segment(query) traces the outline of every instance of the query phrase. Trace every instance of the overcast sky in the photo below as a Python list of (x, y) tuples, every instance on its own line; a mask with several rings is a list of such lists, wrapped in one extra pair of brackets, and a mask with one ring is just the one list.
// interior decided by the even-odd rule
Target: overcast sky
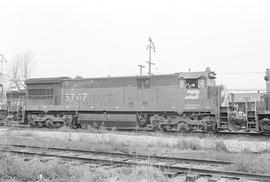
[(217, 73), (217, 82), (222, 83), (230, 89), (247, 89), (265, 88), (265, 83), (263, 79), (265, 69), (270, 67), (270, 0), (145, 0), (98, 0), (94, 1), (70, 0), (0, 0), (0, 52), (11, 62), (14, 56), (27, 50), (32, 52), (35, 62), (32, 77), (41, 77), (67, 76), (74, 77), (78, 75), (85, 77), (139, 75), (138, 63), (146, 65), (148, 54), (146, 47), (150, 35), (156, 47), (156, 51), (153, 55), (153, 62), (157, 63), (153, 70), (153, 74), (165, 74), (191, 70), (196, 71), (204, 70), (208, 66)]

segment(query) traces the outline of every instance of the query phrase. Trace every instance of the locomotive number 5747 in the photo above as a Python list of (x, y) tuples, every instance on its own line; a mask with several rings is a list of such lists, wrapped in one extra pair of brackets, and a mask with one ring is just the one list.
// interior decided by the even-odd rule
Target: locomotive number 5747
[(64, 100), (67, 102), (82, 101), (86, 101), (87, 95), (87, 93), (65, 93), (64, 96)]

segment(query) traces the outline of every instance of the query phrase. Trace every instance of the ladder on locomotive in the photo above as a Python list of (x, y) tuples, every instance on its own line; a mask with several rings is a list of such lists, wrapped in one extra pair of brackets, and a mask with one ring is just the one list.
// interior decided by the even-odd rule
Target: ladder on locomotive
[(23, 101), (24, 97), (20, 96), (17, 102), (17, 117), (16, 117), (19, 124), (22, 123), (24, 123), (25, 114), (25, 110), (24, 107), (25, 109), (24, 103)]
[[(245, 129), (250, 130), (258, 131), (259, 130), (258, 126), (257, 117), (257, 106), (255, 101), (255, 105), (252, 105), (252, 103), (248, 101), (246, 101), (244, 109), (245, 107), (246, 118), (245, 116), (246, 123), (244, 127)], [(218, 124), (218, 128), (222, 129), (220, 130), (225, 130), (230, 129), (229, 125), (230, 119), (230, 108), (235, 106), (234, 105), (233, 103), (233, 105), (229, 105), (229, 107), (220, 107), (220, 120)]]
[(229, 107), (220, 107), (219, 110), (219, 117), (218, 128), (222, 129), (220, 130), (224, 130), (228, 129), (229, 115)]
[(255, 101), (253, 106), (251, 102), (247, 100), (245, 104), (246, 114), (247, 114), (246, 118), (247, 122), (246, 125), (247, 129), (252, 129), (256, 131), (259, 131), (259, 126), (257, 120), (258, 122), (257, 113), (257, 101), (256, 103)]

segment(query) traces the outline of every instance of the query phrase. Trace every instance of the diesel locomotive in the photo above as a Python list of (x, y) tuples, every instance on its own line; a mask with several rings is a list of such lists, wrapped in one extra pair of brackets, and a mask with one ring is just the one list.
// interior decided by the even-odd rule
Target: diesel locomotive
[(265, 78), (267, 87), (267, 93), (264, 97), (261, 102), (256, 103), (255, 107), (243, 113), (234, 108), (232, 104), (229, 104), (229, 95), (224, 86), (219, 86), (215, 84), (216, 74), (207, 67), (206, 70), (201, 72), (181, 72), (173, 74), (144, 76), (111, 77), (97, 78), (77, 78), (73, 79), (68, 77), (48, 78), (36, 78), (28, 79), (25, 83), (27, 87), (25, 96), (21, 105), (17, 111), (22, 123), (29, 124), (34, 127), (43, 127), (56, 128), (66, 125), (73, 127), (93, 127), (145, 129), (184, 132), (195, 131), (212, 132), (223, 131), (266, 132), (270, 131), (269, 92), (270, 94), (270, 71), (267, 69)]

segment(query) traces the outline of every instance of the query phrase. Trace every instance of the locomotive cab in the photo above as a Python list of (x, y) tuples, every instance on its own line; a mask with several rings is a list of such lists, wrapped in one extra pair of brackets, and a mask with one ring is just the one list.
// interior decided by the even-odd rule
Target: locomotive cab
[(183, 101), (183, 108), (182, 112), (188, 115), (192, 114), (207, 113), (214, 113), (217, 109), (216, 105), (216, 101), (215, 101), (217, 96), (215, 88), (215, 76), (216, 74), (209, 69), (211, 68), (206, 68), (205, 72), (183, 72), (178, 74), (179, 80), (179, 87), (182, 92), (183, 96), (184, 94)]
[(168, 128), (171, 124), (171, 126), (176, 124), (176, 131), (204, 131), (215, 130), (217, 124), (215, 123), (216, 114), (218, 110), (217, 101), (218, 94), (217, 93), (217, 88), (215, 84), (216, 74), (209, 69), (211, 68), (206, 68), (205, 72), (184, 72), (178, 73), (179, 85), (179, 93), (178, 97), (180, 98), (178, 105), (178, 112), (180, 116), (175, 118), (171, 121), (165, 120), (166, 122), (162, 126)]

